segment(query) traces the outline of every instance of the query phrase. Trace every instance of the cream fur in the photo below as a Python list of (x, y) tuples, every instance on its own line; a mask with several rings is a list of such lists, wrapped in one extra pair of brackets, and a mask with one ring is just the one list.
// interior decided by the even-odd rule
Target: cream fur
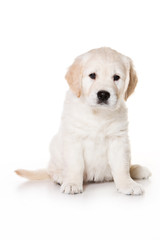
[[(127, 57), (109, 48), (101, 48), (95, 49), (78, 57), (68, 71), (66, 77), (71, 89), (67, 92), (61, 121), (61, 125), (57, 135), (53, 139), (50, 145), (50, 149), (51, 157), (48, 168), (48, 174), (52, 180), (61, 185), (61, 191), (65, 193), (79, 193), (83, 191), (83, 182), (93, 181), (97, 182), (114, 180), (116, 187), (118, 191), (127, 194), (139, 195), (143, 192), (142, 187), (131, 178), (147, 178), (151, 175), (148, 169), (138, 165), (131, 167), (130, 146), (128, 136), (128, 124), (127, 109), (124, 101), (131, 95), (135, 88), (137, 81), (137, 77), (131, 60)], [(104, 90), (110, 92), (110, 97), (107, 104), (101, 105), (97, 103), (97, 91)], [(113, 74), (118, 74), (120, 77), (119, 81), (113, 82)], [(89, 73), (96, 73), (96, 79), (94, 80), (89, 77)], [(24, 176), (23, 172), (19, 170), (18, 174)], [(42, 178), (47, 177), (42, 171)], [(26, 173), (24, 177), (29, 177)], [(34, 175), (32, 171), (31, 175)]]

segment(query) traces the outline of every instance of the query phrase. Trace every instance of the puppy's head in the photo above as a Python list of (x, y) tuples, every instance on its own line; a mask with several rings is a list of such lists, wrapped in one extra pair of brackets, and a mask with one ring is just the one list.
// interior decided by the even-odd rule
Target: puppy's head
[(93, 107), (105, 107), (111, 109), (117, 108), (119, 102), (124, 99), (126, 100), (133, 92), (136, 86), (137, 82), (137, 76), (132, 63), (131, 59), (109, 48), (98, 48), (90, 51), (76, 58), (74, 62), (69, 69), (66, 75), (67, 81), (71, 89), (77, 97), (79, 97), (88, 104)]

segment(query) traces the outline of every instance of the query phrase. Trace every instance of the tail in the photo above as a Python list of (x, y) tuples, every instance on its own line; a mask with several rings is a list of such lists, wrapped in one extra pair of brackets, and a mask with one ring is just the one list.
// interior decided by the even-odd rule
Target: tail
[(15, 170), (15, 173), (20, 176), (26, 178), (30, 180), (42, 180), (49, 179), (50, 177), (48, 174), (46, 169), (43, 169), (32, 171), (21, 169), (17, 169), (19, 170)]

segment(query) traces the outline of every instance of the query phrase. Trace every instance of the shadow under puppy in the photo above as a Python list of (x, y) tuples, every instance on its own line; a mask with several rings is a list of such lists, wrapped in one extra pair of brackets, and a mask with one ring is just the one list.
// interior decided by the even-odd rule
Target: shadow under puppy
[(151, 174), (147, 168), (137, 165), (131, 165), (130, 147), (128, 136), (128, 122), (127, 109), (125, 103), (127, 99), (133, 92), (137, 83), (137, 76), (132, 63), (131, 59), (110, 48), (103, 47), (96, 49), (90, 51), (77, 57), (74, 62), (70, 67), (66, 75), (66, 79), (71, 89), (67, 92), (61, 121), (61, 125), (57, 135), (55, 135), (50, 145), (51, 158), (47, 169), (34, 171), (30, 171), (21, 169), (16, 171), (17, 174), (32, 180), (39, 180), (49, 178), (61, 185), (61, 192), (74, 194), (83, 192), (83, 182), (93, 181), (97, 182), (114, 180), (116, 187), (118, 191), (125, 194), (140, 195), (143, 191), (141, 186), (132, 179), (141, 179), (148, 178)]

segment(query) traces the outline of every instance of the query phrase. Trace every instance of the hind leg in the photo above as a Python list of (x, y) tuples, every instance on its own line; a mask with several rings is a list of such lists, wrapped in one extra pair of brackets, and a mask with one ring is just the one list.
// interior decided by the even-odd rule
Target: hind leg
[(146, 179), (150, 177), (151, 175), (151, 173), (146, 167), (138, 165), (132, 165), (130, 169), (130, 174), (132, 179)]
[(48, 167), (48, 175), (49, 175), (51, 180), (56, 183), (60, 185), (63, 183), (63, 173), (62, 169), (58, 168), (54, 163), (52, 160), (51, 160)]

